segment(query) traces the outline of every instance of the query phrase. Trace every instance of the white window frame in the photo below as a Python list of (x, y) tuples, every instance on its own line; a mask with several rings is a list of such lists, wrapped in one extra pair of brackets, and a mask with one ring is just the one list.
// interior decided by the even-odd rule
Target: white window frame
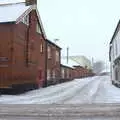
[(50, 80), (51, 78), (51, 73), (50, 69), (47, 69), (47, 80)]
[(40, 46), (40, 53), (43, 53), (43, 43), (41, 43)]
[(22, 20), (23, 23), (27, 25), (29, 25), (29, 15), (25, 16), (24, 16)]
[(66, 69), (62, 68), (62, 77), (64, 80), (65, 76), (65, 70)]
[(54, 69), (52, 72), (52, 78), (55, 79), (56, 77), (56, 73)]
[(56, 62), (60, 62), (59, 61), (60, 56), (58, 51), (57, 50), (55, 56), (56, 54)]
[(51, 59), (52, 55), (51, 57), (51, 47), (49, 46), (47, 47), (48, 59)]
[(36, 32), (41, 34), (42, 33), (40, 27), (39, 23), (37, 21), (36, 28)]
[(67, 78), (69, 78), (69, 72), (70, 72), (68, 68), (67, 70)]

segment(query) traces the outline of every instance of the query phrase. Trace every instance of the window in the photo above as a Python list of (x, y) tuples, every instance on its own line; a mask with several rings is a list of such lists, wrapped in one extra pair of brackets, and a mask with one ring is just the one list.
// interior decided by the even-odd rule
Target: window
[(48, 68), (47, 73), (47, 80), (50, 80), (51, 76), (50, 74), (50, 70)]
[(117, 41), (115, 41), (115, 45), (116, 49), (115, 47), (116, 51), (116, 57), (118, 53)]
[(59, 53), (60, 52), (56, 51), (56, 62), (59, 62)]
[(40, 46), (40, 53), (43, 53), (43, 43), (41, 43)]
[(36, 32), (41, 33), (41, 31), (39, 23), (37, 23), (36, 26)]
[(0, 57), (0, 62), (7, 62), (8, 60), (8, 58), (6, 57)]
[(65, 70), (66, 69), (62, 68), (62, 78), (65, 78)]
[(29, 15), (28, 15), (24, 17), (22, 21), (24, 24), (29, 25)]
[(52, 58), (51, 57), (51, 49), (49, 45), (47, 49), (48, 55), (48, 59)]
[(67, 69), (67, 78), (69, 78), (69, 69)]
[(56, 73), (55, 75), (55, 70), (53, 70), (52, 74), (52, 78), (55, 79)]

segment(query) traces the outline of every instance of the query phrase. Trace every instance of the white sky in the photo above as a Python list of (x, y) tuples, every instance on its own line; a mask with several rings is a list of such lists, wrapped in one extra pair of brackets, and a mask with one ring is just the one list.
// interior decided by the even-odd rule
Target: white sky
[(42, 20), (48, 39), (53, 40), (57, 38), (58, 40), (59, 38), (59, 43), (62, 48), (62, 55), (66, 55), (66, 47), (69, 46), (70, 50), (70, 55), (83, 55), (91, 59), (93, 56), (94, 60), (102, 60), (107, 61), (108, 59), (109, 43), (114, 31), (120, 16), (120, 0), (38, 0), (38, 7)]

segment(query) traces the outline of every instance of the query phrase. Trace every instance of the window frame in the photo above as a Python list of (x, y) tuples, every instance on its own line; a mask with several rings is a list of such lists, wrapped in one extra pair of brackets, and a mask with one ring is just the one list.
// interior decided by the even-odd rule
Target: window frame
[(59, 51), (56, 50), (55, 52), (55, 56), (56, 62), (59, 62), (60, 60), (60, 56)]
[(50, 59), (52, 58), (52, 50), (50, 46), (48, 44), (47, 50), (47, 54), (48, 52), (47, 58)]
[(22, 22), (27, 25), (29, 25), (29, 15), (27, 15), (23, 17)]
[(42, 33), (39, 23), (37, 21), (36, 26), (36, 31), (37, 33), (42, 34)]
[(43, 53), (43, 48), (44, 50), (43, 44), (42, 42), (40, 45), (40, 53)]
[(47, 80), (48, 82), (51, 78), (51, 73), (50, 69), (47, 69)]

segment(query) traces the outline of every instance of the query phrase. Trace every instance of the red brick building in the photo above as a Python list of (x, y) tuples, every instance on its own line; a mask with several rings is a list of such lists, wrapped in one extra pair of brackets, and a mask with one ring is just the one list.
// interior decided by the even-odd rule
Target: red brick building
[(94, 75), (92, 71), (79, 65), (75, 66), (73, 66), (75, 71), (75, 75), (74, 78), (81, 78), (85, 77), (92, 76)]
[[(46, 73), (45, 71), (46, 67), (44, 63), (45, 63), (46, 44), (45, 40), (46, 38), (45, 34), (38, 11), (36, 7), (36, 5), (26, 6), (25, 7), (25, 3), (17, 3), (15, 4), (8, 4), (0, 5), (0, 16), (1, 14), (0, 21), (0, 88), (4, 88), (13, 87), (17, 85), (21, 85), (23, 87), (27, 85), (27, 86), (34, 87), (38, 87), (43, 86), (44, 82), (45, 84), (45, 79)], [(6, 12), (6, 14), (3, 13)]]
[(93, 71), (84, 67), (80, 66), (80, 64), (70, 59), (67, 60), (66, 58), (67, 57), (61, 59), (61, 61), (62, 65), (61, 63), (61, 72), (62, 80), (63, 78), (68, 80), (73, 79), (77, 79), (90, 76), (93, 76), (95, 74), (92, 72)]
[(61, 64), (61, 78), (60, 82), (64, 82), (69, 81), (74, 79), (74, 68), (64, 65)]
[(60, 66), (61, 56), (61, 48), (60, 47), (49, 40), (46, 40), (47, 46), (47, 51), (46, 64), (47, 68), (46, 66), (47, 70), (46, 69), (47, 73), (47, 85), (59, 83), (59, 82), (61, 78), (61, 70)]

